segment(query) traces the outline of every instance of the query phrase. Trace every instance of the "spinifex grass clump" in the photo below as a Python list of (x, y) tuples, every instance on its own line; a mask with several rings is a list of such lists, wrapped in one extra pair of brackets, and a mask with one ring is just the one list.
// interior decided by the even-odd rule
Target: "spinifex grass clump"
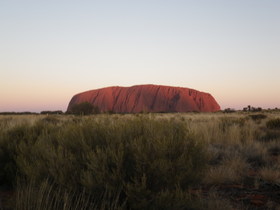
[[(46, 178), (56, 184), (70, 191), (83, 189), (101, 203), (95, 203), (96, 207), (105, 203), (112, 200), (117, 191), (119, 205), (125, 203), (130, 209), (159, 209), (165, 206), (175, 209), (179, 209), (183, 206), (189, 205), (190, 199), (186, 192), (189, 186), (199, 183), (206, 165), (206, 159), (204, 147), (187, 128), (185, 122), (174, 119), (154, 119), (150, 116), (123, 116), (115, 119), (109, 116), (99, 117), (95, 119), (78, 117), (71, 120), (54, 124), (46, 120), (39, 120), (33, 125), (25, 125), (17, 126), (4, 132), (1, 141), (4, 147), (10, 155), (6, 164), (12, 164), (13, 169), (17, 174), (37, 183), (42, 183)], [(104, 198), (104, 193), (111, 195)], [(16, 181), (11, 179), (11, 183)]]
[[(17, 184), (17, 189), (15, 195), (16, 201), (14, 209), (17, 210), (119, 210), (124, 209), (125, 202), (121, 203), (119, 200), (119, 191), (112, 195), (112, 192), (105, 192), (98, 200), (90, 195), (86, 190), (70, 190), (60, 185), (52, 183), (48, 178), (40, 183), (36, 183), (31, 180), (27, 184), (24, 180), (19, 180)], [(110, 199), (113, 198), (114, 200)]]

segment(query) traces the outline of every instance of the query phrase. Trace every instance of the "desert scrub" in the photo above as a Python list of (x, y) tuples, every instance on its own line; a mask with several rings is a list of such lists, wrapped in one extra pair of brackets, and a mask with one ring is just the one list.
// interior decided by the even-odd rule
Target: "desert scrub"
[[(180, 205), (186, 205), (191, 201), (186, 192), (189, 187), (200, 183), (206, 167), (206, 152), (205, 147), (188, 128), (185, 122), (176, 119), (162, 118), (156, 119), (153, 115), (125, 116), (111, 117), (107, 114), (96, 117), (75, 117), (68, 121), (62, 121), (47, 117), (42, 119), (38, 119), (34, 124), (25, 124), (16, 126), (6, 131), (2, 138), (3, 147), (9, 156), (9, 161), (6, 161), (5, 165), (12, 163), (13, 173), (24, 178), (27, 182), (31, 180), (39, 185), (47, 179), (71, 192), (85, 190), (98, 201), (107, 202), (115, 199), (115, 192), (119, 192), (119, 203), (126, 203), (127, 207), (133, 209), (153, 209), (168, 205), (174, 209), (180, 209)], [(105, 198), (101, 197), (106, 192), (110, 195)], [(96, 203), (98, 207), (104, 205)], [(15, 176), (11, 182), (15, 182)]]
[[(156, 114), (152, 113), (145, 114), (120, 114), (108, 115), (104, 114), (83, 116), (75, 115), (47, 116), (40, 115), (34, 116), (7, 117), (0, 129), (0, 159), (6, 167), (5, 171), (1, 170), (0, 177), (14, 183), (18, 176), (23, 177), (26, 182), (19, 186), (15, 186), (20, 192), (18, 202), (23, 202), (29, 199), (42, 200), (46, 203), (53, 198), (46, 193), (39, 194), (45, 189), (49, 193), (49, 188), (44, 187), (45, 179), (50, 180), (50, 188), (59, 189), (61, 193), (56, 201), (59, 205), (88, 206), (77, 202), (76, 197), (72, 197), (73, 191), (77, 198), (84, 197), (91, 200), (97, 210), (106, 204), (107, 210), (111, 206), (120, 206), (126, 209), (183, 209), (187, 206), (191, 209), (212, 209), (226, 204), (220, 204), (228, 200), (218, 196), (214, 203), (210, 194), (208, 199), (203, 196), (201, 202), (197, 201), (188, 190), (195, 185), (205, 184), (209, 187), (229, 183), (242, 183), (247, 181), (248, 172), (252, 170), (257, 173), (256, 181), (261, 180), (272, 183), (277, 183), (278, 178), (279, 152), (279, 129), (268, 128), (265, 123), (280, 116), (267, 114), (267, 119), (263, 119), (260, 124), (251, 119), (248, 114), (238, 113), (229, 114), (217, 113)], [(269, 132), (274, 132), (272, 136), (266, 136), (268, 141), (260, 139)], [(28, 198), (24, 196), (28, 190), (32, 191)], [(35, 183), (30, 185), (30, 180)]]

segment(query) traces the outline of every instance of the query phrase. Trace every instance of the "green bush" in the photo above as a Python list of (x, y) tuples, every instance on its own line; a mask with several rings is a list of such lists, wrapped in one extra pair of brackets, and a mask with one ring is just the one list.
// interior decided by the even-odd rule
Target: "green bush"
[(83, 115), (96, 114), (100, 113), (100, 112), (99, 108), (92, 105), (91, 103), (87, 102), (83, 102), (78, 104), (73, 105), (71, 109), (68, 113), (72, 114)]

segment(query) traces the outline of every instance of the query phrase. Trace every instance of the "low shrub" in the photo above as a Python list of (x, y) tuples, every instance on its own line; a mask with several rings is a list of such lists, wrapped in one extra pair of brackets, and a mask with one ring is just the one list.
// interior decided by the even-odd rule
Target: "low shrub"
[(263, 119), (266, 119), (267, 117), (267, 115), (261, 114), (253, 114), (248, 116), (250, 117), (250, 118), (255, 121), (259, 121)]
[(272, 129), (280, 129), (280, 118), (275, 118), (277, 119), (272, 119), (267, 122), (266, 124), (267, 128)]
[(261, 136), (260, 135), (260, 140), (263, 141), (271, 141), (276, 139), (280, 139), (280, 130), (272, 129), (267, 129), (263, 132), (265, 133)]

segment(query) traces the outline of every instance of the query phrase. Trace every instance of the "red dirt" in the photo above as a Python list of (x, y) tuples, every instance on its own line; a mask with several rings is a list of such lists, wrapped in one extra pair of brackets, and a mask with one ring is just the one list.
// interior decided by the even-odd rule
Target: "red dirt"
[(187, 88), (166, 86), (152, 85), (137, 85), (139, 86), (125, 87), (110, 87), (87, 91), (73, 96), (68, 106), (68, 110), (69, 112), (74, 105), (84, 102), (88, 102), (97, 107), (103, 112), (110, 111), (118, 113), (128, 113), (151, 112), (188, 112), (192, 111), (207, 112), (214, 112), (220, 110), (220, 106), (210, 94)]

